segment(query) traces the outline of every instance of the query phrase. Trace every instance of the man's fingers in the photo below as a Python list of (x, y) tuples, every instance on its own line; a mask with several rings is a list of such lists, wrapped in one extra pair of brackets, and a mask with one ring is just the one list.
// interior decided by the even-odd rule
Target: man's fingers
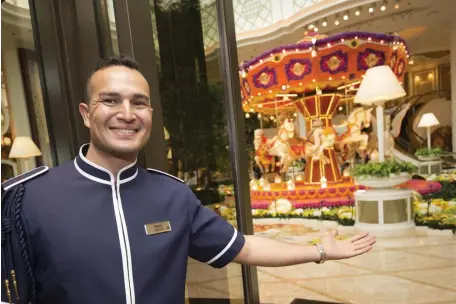
[(371, 250), (372, 248), (372, 246), (368, 245), (370, 246), (366, 246), (355, 250), (354, 253), (355, 253), (354, 256), (357, 256), (365, 253)]
[(354, 250), (356, 251), (366, 247), (372, 247), (372, 245), (376, 243), (375, 239), (371, 239), (369, 240), (368, 240), (364, 242), (360, 242), (356, 244), (354, 244)]
[(367, 235), (368, 237), (368, 233), (366, 232), (362, 232), (364, 233), (360, 233), (354, 236), (353, 236), (350, 238), (349, 239), (350, 242), (354, 242), (361, 239), (366, 237)]
[(361, 239), (355, 241), (354, 240), (353, 245), (356, 245), (354, 246), (365, 243), (369, 243), (374, 244), (376, 240), (375, 239), (373, 236), (369, 236), (365, 237)]

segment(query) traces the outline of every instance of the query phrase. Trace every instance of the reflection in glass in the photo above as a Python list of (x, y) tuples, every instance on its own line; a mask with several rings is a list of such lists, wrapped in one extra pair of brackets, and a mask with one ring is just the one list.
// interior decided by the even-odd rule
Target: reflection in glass
[[(162, 1), (156, 0), (150, 2), (153, 25), (153, 32), (157, 35), (155, 44), (159, 69), (159, 81), (165, 131), (167, 141), (169, 172), (185, 181), (191, 188), (203, 205), (213, 209), (236, 227), (236, 215), (230, 207), (234, 207), (234, 200), (226, 125), (224, 93), (221, 83), (220, 69), (217, 47), (214, 43), (218, 37), (215, 1)], [(190, 259), (188, 267), (187, 286), (187, 295), (189, 299), (207, 298), (236, 299), (243, 299), (243, 290), (241, 268), (238, 264), (230, 264), (226, 268), (218, 270)]]
[(378, 205), (377, 201), (360, 201), (362, 200), (358, 201), (359, 211), (358, 210), (359, 216), (359, 222), (362, 223), (373, 224), (377, 224), (379, 223), (378, 218)]
[(383, 203), (384, 207), (384, 223), (387, 224), (406, 222), (407, 220), (407, 200), (409, 199), (399, 199), (395, 200), (385, 200)]
[[(46, 117), (46, 102), (43, 98), (39, 68), (39, 62), (35, 47), (28, 1), (22, 0), (6, 1), (1, 3), (2, 35), (2, 100), (2, 105), (6, 105), (9, 121), (8, 133), (2, 134), (2, 160), (8, 161), (17, 164), (17, 173), (21, 173), (25, 170), (29, 170), (37, 166), (45, 165), (50, 167), (54, 166), (51, 145)], [(31, 158), (9, 159), (8, 152), (16, 136), (29, 136), (41, 151), (42, 156)], [(7, 177), (2, 175), (2, 179)]]
[(116, 18), (115, 20), (114, 5), (113, 0), (105, 0), (106, 2), (107, 9), (108, 13), (109, 27), (111, 35), (112, 51), (114, 55), (119, 55), (119, 43), (117, 33)]

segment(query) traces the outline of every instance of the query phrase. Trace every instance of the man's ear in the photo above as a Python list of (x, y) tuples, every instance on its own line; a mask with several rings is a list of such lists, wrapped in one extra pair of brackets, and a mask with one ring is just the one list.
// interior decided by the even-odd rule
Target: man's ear
[(84, 102), (79, 104), (79, 111), (83, 119), (84, 123), (84, 125), (88, 128), (90, 128), (90, 109), (88, 104)]

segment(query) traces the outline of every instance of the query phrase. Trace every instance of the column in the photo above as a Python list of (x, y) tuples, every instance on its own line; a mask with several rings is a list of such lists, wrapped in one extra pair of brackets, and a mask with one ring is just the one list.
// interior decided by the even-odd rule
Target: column
[(453, 17), (452, 24), (450, 34), (450, 49), (451, 79), (451, 101), (452, 123), (452, 149), (454, 153), (456, 150), (456, 93), (456, 19)]

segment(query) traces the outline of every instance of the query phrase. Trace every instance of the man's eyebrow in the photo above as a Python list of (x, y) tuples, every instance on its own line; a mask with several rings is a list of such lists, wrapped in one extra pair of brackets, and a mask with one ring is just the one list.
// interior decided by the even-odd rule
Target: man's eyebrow
[[(99, 97), (109, 97), (118, 98), (122, 95), (116, 92), (101, 92), (97, 95), (99, 95)], [(147, 101), (149, 101), (149, 97), (143, 94), (137, 93), (133, 95), (134, 100), (135, 99), (144, 99)]]
[(101, 96), (106, 97), (120, 97), (120, 94), (115, 92), (101, 92), (97, 95)]
[(148, 101), (149, 101), (149, 97), (143, 94), (135, 94), (132, 96), (136, 99), (144, 99)]

